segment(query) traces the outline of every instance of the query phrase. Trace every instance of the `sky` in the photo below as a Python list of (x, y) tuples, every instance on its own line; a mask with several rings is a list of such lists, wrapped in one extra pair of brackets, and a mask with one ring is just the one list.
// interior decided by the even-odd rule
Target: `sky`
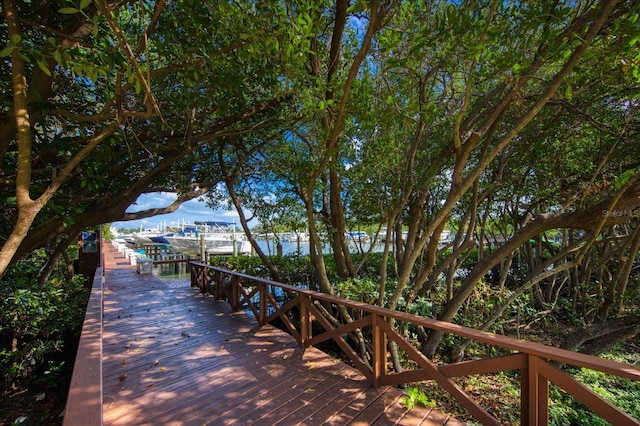
[[(111, 225), (117, 229), (123, 228), (128, 229), (153, 228), (163, 229), (167, 226), (175, 226), (184, 223), (192, 223), (195, 221), (212, 221), (235, 222), (239, 228), (240, 224), (239, 218), (235, 210), (226, 211), (222, 209), (214, 210), (206, 206), (205, 202), (197, 199), (183, 203), (175, 212), (167, 214), (155, 216), (143, 219), (123, 222), (115, 222)], [(172, 193), (154, 193), (152, 194), (142, 194), (127, 210), (127, 212), (135, 212), (145, 210), (151, 208), (166, 207), (177, 198), (177, 195)]]

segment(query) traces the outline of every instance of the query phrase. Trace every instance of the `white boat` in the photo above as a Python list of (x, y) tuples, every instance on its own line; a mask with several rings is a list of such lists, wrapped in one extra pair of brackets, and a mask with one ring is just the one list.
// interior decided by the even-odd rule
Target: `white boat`
[(361, 231), (347, 231), (347, 240), (353, 242), (369, 242), (370, 238), (365, 232)]
[(164, 235), (159, 228), (143, 228), (141, 226), (139, 231), (131, 234), (127, 234), (120, 236), (123, 238), (129, 243), (134, 244), (140, 246), (154, 242), (152, 238)]
[(244, 255), (251, 254), (252, 250), (251, 245), (243, 233), (235, 232), (235, 223), (209, 221), (205, 222), (196, 222), (192, 225), (185, 225), (180, 231), (176, 232), (171, 236), (165, 235), (164, 238), (173, 250), (191, 256), (199, 256), (202, 252), (203, 247), (206, 254), (223, 255)]
[(309, 242), (310, 240), (309, 234), (305, 232), (301, 232), (294, 231), (281, 234), (281, 236), (280, 240), (284, 242)]

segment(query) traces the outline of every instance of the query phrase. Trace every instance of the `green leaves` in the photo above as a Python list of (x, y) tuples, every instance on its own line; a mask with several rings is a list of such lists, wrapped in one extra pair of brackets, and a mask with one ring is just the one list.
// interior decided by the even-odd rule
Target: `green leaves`
[(31, 256), (30, 261), (16, 265), (10, 269), (0, 282), (0, 334), (14, 336), (17, 340), (17, 351), (0, 351), (0, 376), (17, 384), (34, 374), (46, 359), (46, 355), (59, 352), (66, 336), (79, 330), (84, 314), (84, 308), (88, 295), (88, 290), (84, 288), (85, 278), (79, 275), (69, 281), (64, 276), (66, 267), (62, 265), (54, 273), (45, 287), (39, 288), (37, 281), (38, 270), (47, 258), (44, 252), (36, 252)]
[(0, 51), (0, 57), (6, 57), (11, 55), (16, 46), (12, 45), (9, 45)]
[(411, 410), (417, 403), (423, 406), (432, 408), (436, 406), (435, 402), (428, 399), (424, 391), (418, 387), (413, 386), (407, 388), (405, 392), (406, 394), (402, 401), (403, 405), (408, 409), (406, 410)]
[(11, 38), (10, 42), (7, 45), (1, 52), (0, 50), (0, 57), (6, 57), (11, 55), (14, 49), (20, 49), (20, 45), (22, 41), (22, 37), (18, 34), (14, 34)]
[(67, 8), (62, 8), (58, 10), (59, 13), (64, 14), (74, 14), (80, 12), (80, 9), (75, 8), (71, 7), (65, 7)]
[[(84, 9), (88, 7), (92, 2), (92, 0), (81, 0), (79, 4), (79, 5), (72, 7), (65, 7), (58, 10), (58, 13), (70, 15), (71, 14), (75, 14), (80, 12)], [(76, 4), (72, 0), (68, 0), (69, 3)]]
[(368, 1), (364, 0), (357, 0), (355, 3), (351, 4), (347, 10), (347, 13), (352, 14), (356, 14), (367, 11), (369, 7)]
[(631, 179), (631, 178), (637, 174), (638, 170), (637, 168), (632, 168), (622, 172), (614, 182), (614, 187), (618, 190), (619, 190), (628, 183)]

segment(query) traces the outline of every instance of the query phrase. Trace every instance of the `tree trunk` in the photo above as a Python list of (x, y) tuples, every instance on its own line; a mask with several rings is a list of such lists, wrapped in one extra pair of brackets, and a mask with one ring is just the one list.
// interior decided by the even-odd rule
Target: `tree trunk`
[(607, 320), (596, 324), (592, 324), (573, 331), (565, 340), (561, 346), (564, 349), (575, 351), (595, 356), (609, 349), (615, 345), (636, 334), (640, 331), (640, 315), (629, 315), (629, 316)]
[[(640, 183), (633, 181), (628, 188), (624, 188), (618, 193), (585, 210), (554, 215), (541, 215), (531, 221), (524, 226), (509, 240), (497, 250), (484, 258), (473, 269), (463, 282), (452, 299), (445, 305), (438, 319), (444, 321), (451, 321), (473, 290), (480, 279), (493, 267), (510, 254), (526, 243), (532, 237), (550, 229), (564, 228), (585, 229), (602, 229), (603, 225), (614, 225), (619, 218), (603, 217), (601, 213), (604, 210), (610, 211), (617, 210), (633, 210), (640, 205)], [(434, 331), (429, 335), (429, 339), (423, 346), (426, 356), (433, 356), (442, 337), (442, 333)], [(577, 276), (573, 279), (577, 280)]]
[(609, 290), (606, 295), (603, 303), (600, 307), (597, 316), (598, 320), (604, 320), (611, 314), (610, 310), (614, 310), (613, 315), (618, 315), (621, 309), (623, 297), (626, 290), (630, 274), (636, 257), (640, 248), (640, 226), (636, 226), (633, 232), (632, 236), (629, 240), (629, 247), (625, 247), (625, 253), (620, 253), (620, 257), (619, 266), (619, 270), (616, 272), (615, 277), (609, 284)]
[[(265, 255), (255, 239), (249, 227), (241, 205), (241, 202), (237, 195), (233, 186), (232, 178), (228, 178), (224, 181), (233, 204), (239, 217), (241, 225), (251, 245), (269, 271), (271, 278), (276, 281), (281, 281), (278, 268), (270, 259), (269, 257)], [(223, 167), (222, 162), (220, 167)]]
[(333, 231), (332, 246), (333, 244), (333, 255), (338, 269), (338, 273), (341, 279), (345, 280), (351, 277), (355, 277), (356, 273), (352, 259), (349, 251), (348, 242), (346, 238), (346, 228), (344, 218), (344, 209), (342, 201), (340, 179), (332, 163), (329, 175), (329, 180), (330, 224)]

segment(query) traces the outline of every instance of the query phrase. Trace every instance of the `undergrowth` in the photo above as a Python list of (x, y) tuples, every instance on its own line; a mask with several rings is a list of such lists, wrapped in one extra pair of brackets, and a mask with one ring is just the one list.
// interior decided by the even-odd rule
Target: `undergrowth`
[(89, 292), (85, 286), (86, 277), (78, 274), (69, 280), (63, 265), (55, 271), (44, 286), (40, 287), (37, 281), (38, 272), (44, 257), (34, 253), (31, 258), (12, 266), (0, 282), (0, 379), (3, 383), (0, 398), (0, 424), (56, 425), (61, 423), (63, 410)]
[[(520, 373), (511, 371), (453, 379), (457, 384), (481, 406), (505, 425), (521, 424), (520, 414)], [(640, 420), (640, 382), (620, 378), (584, 368), (566, 368), (565, 371), (578, 381), (612, 404), (636, 419)], [(610, 424), (555, 385), (549, 384), (549, 424), (558, 426), (581, 425), (605, 426)], [(470, 424), (477, 424), (473, 417), (436, 383), (432, 381), (423, 383), (418, 387), (423, 399), (434, 402), (437, 409)], [(636, 341), (629, 341), (600, 357), (633, 365), (640, 365), (640, 348)]]

